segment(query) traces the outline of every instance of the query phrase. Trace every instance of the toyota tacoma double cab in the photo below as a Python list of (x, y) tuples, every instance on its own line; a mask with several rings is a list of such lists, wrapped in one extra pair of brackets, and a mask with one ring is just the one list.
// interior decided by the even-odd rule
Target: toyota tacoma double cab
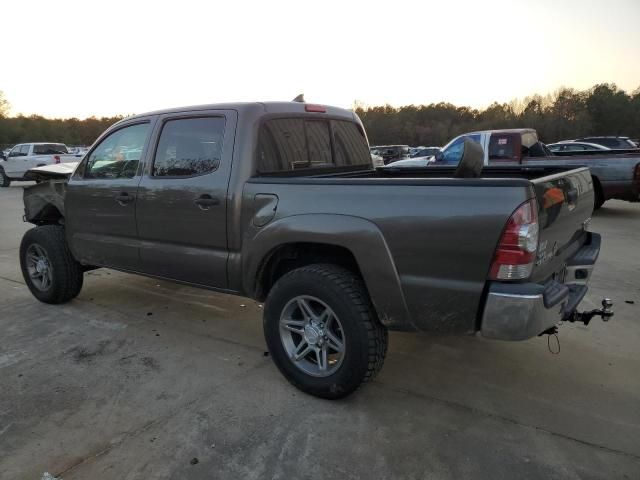
[(523, 340), (554, 331), (560, 320), (586, 321), (595, 315), (610, 318), (610, 303), (597, 311), (577, 313), (599, 252), (600, 236), (587, 228), (594, 204), (594, 184), (587, 168), (482, 166), (482, 148), (468, 140), (459, 166), (417, 171), (373, 169), (364, 127), (354, 112), (328, 106), (291, 102), (214, 104), (160, 111), (130, 117), (112, 126), (98, 139), (75, 169), (62, 165), (34, 169), (33, 178), (50, 180), (24, 189), (25, 219), (36, 226), (25, 233), (20, 249), (21, 269), (28, 287), (39, 301), (55, 304), (69, 301), (81, 293), (84, 271), (102, 266), (264, 301), (264, 335), (274, 363), (292, 384), (308, 393), (325, 398), (344, 397), (381, 370), (387, 349), (387, 330), (426, 331), (449, 334), (476, 334), (492, 339)]

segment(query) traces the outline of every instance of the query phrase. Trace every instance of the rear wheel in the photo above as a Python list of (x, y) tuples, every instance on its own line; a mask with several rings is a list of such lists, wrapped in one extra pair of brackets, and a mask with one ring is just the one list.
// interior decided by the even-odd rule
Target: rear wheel
[(5, 175), (4, 168), (0, 167), (0, 187), (9, 187), (11, 183), (11, 179)]
[(601, 208), (605, 201), (604, 196), (601, 185), (600, 185), (599, 181), (595, 178), (593, 179), (594, 189), (594, 210), (597, 210)]
[(284, 275), (273, 287), (265, 304), (264, 329), (267, 344), (276, 365), (290, 383), (305, 392), (322, 398), (337, 399), (348, 395), (358, 388), (360, 384), (373, 378), (382, 367), (387, 347), (387, 331), (379, 322), (361, 279), (353, 273), (338, 266), (326, 264), (317, 264), (299, 268)]
[(63, 227), (56, 225), (45, 225), (28, 230), (23, 237), (20, 248), (20, 260), (23, 276), (28, 287), (33, 295), (39, 300), (45, 303), (57, 304), (66, 302), (76, 297), (82, 288), (83, 280), (83, 268), (73, 257), (67, 246)]

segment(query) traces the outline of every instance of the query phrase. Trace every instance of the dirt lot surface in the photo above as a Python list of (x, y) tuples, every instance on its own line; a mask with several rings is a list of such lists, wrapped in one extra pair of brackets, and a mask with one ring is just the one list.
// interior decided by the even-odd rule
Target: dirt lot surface
[(560, 355), (550, 354), (545, 336), (521, 343), (506, 343), (475, 338), (432, 337), (425, 334), (391, 334), (386, 366), (376, 380), (342, 402), (323, 401), (300, 393), (284, 380), (266, 355), (261, 328), (261, 306), (252, 301), (106, 270), (88, 272), (79, 298), (63, 306), (42, 305), (29, 294), (19, 271), (17, 246), (29, 225), (22, 223), (21, 184), (0, 190), (0, 479), (41, 479), (45, 472), (69, 479), (220, 479), (375, 478), (600, 479), (640, 479), (640, 205), (610, 201), (594, 217), (591, 229), (603, 234), (603, 249), (584, 308), (594, 308), (605, 295), (614, 299), (615, 317), (607, 325), (596, 318), (589, 327), (564, 324), (560, 332)]

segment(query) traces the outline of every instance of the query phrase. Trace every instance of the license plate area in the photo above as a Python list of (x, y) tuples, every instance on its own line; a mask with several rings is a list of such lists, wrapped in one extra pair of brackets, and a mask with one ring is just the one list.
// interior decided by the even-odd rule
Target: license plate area
[(554, 280), (560, 283), (564, 284), (566, 280), (567, 272), (567, 265), (565, 262), (560, 269), (556, 272), (553, 273), (552, 278)]

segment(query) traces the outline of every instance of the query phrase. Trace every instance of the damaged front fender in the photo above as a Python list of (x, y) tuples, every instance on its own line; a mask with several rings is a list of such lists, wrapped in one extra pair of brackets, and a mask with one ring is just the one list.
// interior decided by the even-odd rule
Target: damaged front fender
[(38, 184), (24, 188), (23, 199), (25, 210), (24, 220), (37, 225), (48, 223), (63, 223), (64, 215), (64, 203), (68, 179), (72, 175), (79, 162), (66, 163), (32, 168), (24, 175), (27, 180), (35, 180)]
[(43, 224), (62, 223), (64, 216), (64, 201), (66, 193), (67, 179), (63, 180), (51, 180), (42, 182), (35, 185), (24, 188), (23, 198), (25, 210), (24, 221), (38, 225)]

